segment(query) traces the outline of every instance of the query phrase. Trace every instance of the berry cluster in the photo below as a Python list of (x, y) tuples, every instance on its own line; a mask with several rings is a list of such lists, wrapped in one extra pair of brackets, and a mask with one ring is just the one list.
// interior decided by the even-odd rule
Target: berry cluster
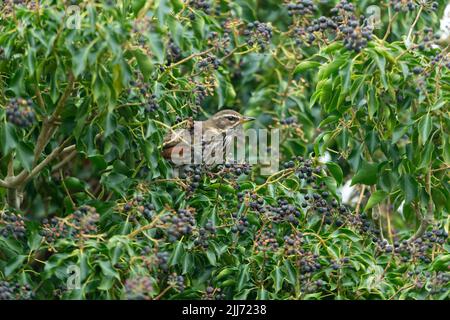
[(231, 228), (231, 232), (234, 233), (241, 233), (241, 234), (246, 232), (249, 226), (249, 223), (246, 217), (238, 217), (238, 213), (236, 212), (232, 214), (232, 218), (233, 217), (235, 222), (233, 226)]
[(169, 257), (169, 253), (164, 251), (162, 252), (157, 252), (156, 255), (155, 263), (161, 270), (166, 271), (167, 271), (169, 267), (168, 265)]
[(255, 251), (256, 254), (260, 252), (274, 252), (278, 250), (279, 249), (279, 245), (277, 240), (276, 239), (276, 233), (275, 231), (271, 229), (267, 229), (262, 232), (257, 238), (256, 244)]
[(169, 242), (175, 242), (183, 236), (192, 234), (196, 224), (195, 213), (194, 209), (190, 208), (191, 209), (179, 209), (176, 213), (172, 213), (161, 218), (161, 220), (167, 227), (166, 231)]
[[(151, 219), (154, 215), (155, 207), (151, 202), (145, 200), (143, 196), (139, 195), (132, 200), (133, 201), (128, 202), (124, 205), (123, 210), (124, 212), (128, 212), (132, 210), (134, 208), (147, 219)], [(135, 216), (130, 218), (134, 220)]]
[(208, 221), (205, 225), (205, 226), (198, 229), (198, 237), (194, 242), (195, 245), (201, 247), (206, 250), (208, 248), (209, 244), (209, 240), (214, 237), (216, 232), (216, 228), (215, 227), (211, 221)]
[(419, 37), (421, 41), (417, 46), (418, 49), (422, 51), (428, 48), (428, 49), (433, 47), (438, 39), (440, 38), (439, 35), (434, 33), (433, 29), (429, 27), (425, 27), (422, 31), (419, 31), (414, 34)]
[(212, 55), (210, 55), (205, 58), (199, 61), (197, 65), (198, 67), (201, 71), (216, 70), (219, 68), (220, 64), (220, 60), (216, 57)]
[(41, 236), (43, 236), (44, 240), (48, 243), (53, 243), (60, 239), (68, 238), (74, 234), (74, 230), (69, 228), (64, 222), (64, 221), (54, 217), (50, 219), (45, 218), (43, 221), (42, 227), (40, 231)]
[(311, 274), (315, 272), (321, 270), (322, 266), (319, 260), (319, 255), (306, 251), (308, 252), (303, 252), (300, 256), (297, 263), (300, 270), (301, 274), (304, 277), (301, 279), (305, 279), (311, 276)]
[(286, 221), (294, 225), (299, 225), (299, 220), (297, 219), (301, 217), (301, 212), (296, 207), (291, 204), (285, 199), (277, 199), (277, 206), (268, 206), (266, 210), (267, 211), (267, 215), (271, 221), (275, 223), (279, 223), (285, 221)]
[(175, 43), (172, 39), (170, 39), (168, 44), (166, 56), (167, 56), (167, 64), (169, 65), (178, 61), (181, 60), (182, 56), (181, 50)]
[(145, 107), (145, 111), (149, 113), (153, 112), (159, 109), (159, 105), (157, 101), (156, 100), (156, 95), (152, 94), (151, 94), (146, 103)]
[(359, 52), (367, 46), (368, 41), (372, 39), (372, 35), (373, 29), (369, 26), (363, 26), (361, 22), (365, 18), (362, 16), (359, 18), (357, 18), (354, 13), (355, 8), (354, 8), (353, 4), (345, 0), (343, 0), (336, 5), (330, 12), (332, 13), (332, 21), (336, 24), (339, 31), (343, 35), (344, 39), (344, 44), (347, 49)]
[(186, 179), (186, 183), (188, 184), (188, 192), (192, 192), (196, 190), (199, 187), (203, 177), (205, 168), (201, 165), (189, 165), (184, 168), (184, 169), (179, 178)]
[(200, 84), (197, 84), (194, 89), (193, 91), (195, 99), (195, 105), (197, 106), (201, 106), (202, 103), (208, 95), (208, 89), (204, 86)]
[(448, 238), (448, 234), (445, 230), (441, 229), (434, 229), (431, 231), (427, 231), (423, 236), (418, 238), (413, 241), (409, 241), (405, 240), (399, 243), (398, 241), (394, 242), (393, 247), (386, 242), (388, 241), (378, 241), (377, 246), (380, 251), (389, 253), (393, 251), (395, 254), (399, 255), (402, 262), (415, 261), (418, 259), (426, 263), (430, 263), (431, 261), (430, 257), (434, 246), (437, 245), (442, 245), (446, 242)]
[(299, 15), (300, 16), (312, 15), (317, 9), (317, 7), (312, 0), (298, 0), (294, 2), (289, 2), (286, 6), (288, 11), (288, 15), (291, 16)]
[[(322, 166), (314, 166), (312, 160), (306, 160), (300, 156), (294, 158), (289, 161), (284, 163), (283, 166), (286, 168), (296, 168), (296, 173), (299, 179), (306, 181), (306, 183), (310, 184), (316, 182), (317, 176), (322, 174)], [(317, 187), (314, 184), (313, 187)]]
[(78, 236), (92, 234), (97, 234), (97, 223), (100, 219), (100, 215), (99, 215), (94, 207), (87, 206), (83, 206), (76, 210), (73, 214), (73, 218), (71, 222), (79, 232)]
[[(212, 13), (212, 9), (211, 5), (208, 0), (190, 0), (188, 4), (190, 6), (197, 10), (201, 10), (202, 11), (206, 14), (209, 15)], [(195, 14), (192, 13), (190, 16), (192, 20), (195, 19)]]
[(25, 238), (26, 234), (26, 228), (24, 219), (22, 215), (13, 213), (8, 211), (3, 211), (5, 212), (0, 213), (0, 235), (6, 238), (11, 236), (17, 239), (21, 239)]
[(450, 284), (450, 273), (440, 271), (433, 274), (434, 275), (429, 275), (430, 281), (430, 294), (438, 294), (447, 292), (448, 289)]
[(208, 286), (205, 291), (203, 298), (205, 300), (223, 300), (226, 298), (225, 293), (222, 292), (221, 288), (215, 288), (211, 286)]
[(86, 206), (82, 206), (72, 214), (63, 219), (59, 219), (55, 217), (48, 219), (43, 219), (42, 226), (40, 233), (44, 238), (45, 241), (50, 244), (55, 242), (60, 239), (69, 238), (75, 238), (79, 239), (84, 236), (97, 234), (97, 223), (99, 220), (100, 216), (94, 207)]
[(184, 282), (185, 280), (183, 276), (182, 275), (178, 275), (175, 273), (170, 274), (168, 280), (168, 285), (175, 289), (176, 290), (181, 292), (184, 291), (185, 287)]
[(144, 276), (140, 276), (132, 279), (127, 279), (125, 283), (125, 291), (126, 299), (131, 300), (150, 300), (152, 295), (153, 291), (152, 279), (148, 277)]
[(250, 46), (257, 44), (261, 50), (265, 50), (268, 46), (272, 37), (273, 32), (272, 31), (272, 27), (268, 24), (257, 21), (248, 24), (244, 34), (247, 38), (247, 44)]
[(33, 293), (31, 288), (28, 284), (24, 285), (19, 285), (21, 284), (17, 283), (14, 284), (7, 281), (0, 281), (0, 300), (29, 300), (33, 298)]
[(145, 82), (143, 75), (140, 73), (135, 73), (135, 79), (137, 80), (130, 81), (130, 85), (129, 94), (133, 94), (133, 96), (128, 98), (130, 101), (133, 97), (138, 98), (144, 107), (145, 112), (151, 113), (159, 109), (159, 105), (157, 101), (157, 96), (151, 93), (151, 89), (149, 83)]
[(310, 195), (305, 195), (304, 198), (306, 202), (302, 203), (302, 207), (307, 208), (307, 207), (322, 215), (324, 223), (328, 225), (334, 224), (337, 228), (343, 226), (348, 217), (348, 209), (344, 206), (339, 206), (338, 202), (334, 198), (329, 202), (329, 193), (325, 191), (321, 194), (317, 193), (313, 193)]
[(303, 281), (300, 290), (304, 293), (313, 293), (319, 291), (324, 290), (327, 284), (324, 280), (319, 279), (314, 281), (309, 281), (309, 279), (303, 275), (299, 276), (301, 277), (303, 276), (305, 281)]
[(316, 39), (316, 34), (318, 33), (324, 36), (325, 33), (329, 30), (333, 31), (337, 30), (338, 26), (333, 20), (324, 16), (321, 16), (320, 18), (312, 20), (311, 25), (309, 25), (306, 29), (308, 36), (307, 40), (309, 44), (312, 44)]
[(141, 254), (141, 258), (143, 262), (143, 264), (148, 268), (146, 269), (151, 270), (155, 267), (161, 271), (166, 272), (169, 268), (169, 264), (168, 266), (169, 258), (169, 253), (164, 251), (157, 251), (156, 248), (154, 252), (150, 246), (146, 246), (142, 248)]
[(347, 257), (345, 257), (338, 260), (332, 262), (331, 265), (331, 269), (334, 270), (339, 270), (346, 266), (348, 263), (349, 265), (350, 259)]
[(264, 201), (264, 200), (255, 193), (249, 192), (251, 191), (246, 190), (246, 191), (237, 193), (238, 207), (241, 207), (243, 203), (248, 204), (248, 205), (252, 210), (260, 212), (265, 212)]
[(291, 116), (292, 117), (288, 117), (280, 120), (280, 124), (285, 125), (292, 125), (296, 123), (297, 121), (295, 117)]
[(249, 175), (251, 172), (251, 165), (248, 163), (240, 163), (235, 162), (231, 163), (226, 163), (223, 165), (218, 166), (218, 174), (226, 178), (238, 177), (242, 175), (242, 174)]
[(35, 119), (35, 114), (32, 108), (32, 100), (28, 98), (28, 100), (21, 98), (16, 99), (12, 98), (6, 108), (6, 116), (8, 121), (13, 124), (17, 126), (25, 128), (30, 126), (34, 123)]
[(415, 288), (419, 289), (427, 289), (429, 294), (432, 295), (441, 294), (447, 292), (449, 284), (450, 278), (450, 274), (447, 272), (440, 271), (432, 273), (428, 271), (414, 270), (416, 271), (409, 271), (404, 275), (414, 282)]
[(450, 55), (449, 53), (445, 54), (441, 53), (439, 53), (434, 56), (431, 62), (431, 65), (434, 66), (444, 66), (448, 69), (450, 69)]
[(15, 6), (23, 6), (32, 11), (36, 10), (37, 6), (37, 1), (33, 0), (4, 0), (2, 4), (2, 10), (5, 10), (5, 14), (13, 13), (12, 12)]
[(284, 238), (284, 249), (286, 254), (289, 255), (298, 255), (304, 252), (301, 248), (302, 244), (303, 246), (304, 240), (303, 235), (300, 233), (296, 233), (298, 234), (294, 234), (286, 235)]
[(392, 0), (391, 5), (392, 5), (395, 12), (399, 12), (401, 11), (405, 12), (409, 11), (413, 11), (416, 9), (416, 5), (414, 1), (412, 0)]

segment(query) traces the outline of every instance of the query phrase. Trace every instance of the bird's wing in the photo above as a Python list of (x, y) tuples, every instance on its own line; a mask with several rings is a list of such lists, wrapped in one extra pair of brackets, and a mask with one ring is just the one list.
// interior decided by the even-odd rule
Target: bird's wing
[(172, 147), (180, 143), (180, 142), (184, 142), (187, 143), (186, 138), (186, 130), (184, 129), (178, 129), (176, 130), (172, 130), (166, 134), (164, 138), (163, 145), (163, 149)]

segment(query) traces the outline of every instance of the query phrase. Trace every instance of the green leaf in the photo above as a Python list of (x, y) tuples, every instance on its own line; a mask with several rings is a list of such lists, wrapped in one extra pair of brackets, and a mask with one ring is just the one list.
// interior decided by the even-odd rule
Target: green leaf
[(318, 67), (322, 64), (321, 63), (314, 61), (302, 61), (301, 63), (297, 65), (294, 71), (294, 75), (296, 75), (299, 73), (306, 71), (306, 70)]
[(29, 172), (31, 171), (34, 158), (34, 153), (32, 148), (23, 142), (20, 142), (18, 145), (16, 150), (18, 159), (24, 168)]
[(431, 132), (432, 128), (432, 119), (430, 115), (426, 113), (420, 120), (418, 125), (419, 127), (419, 134), (420, 140), (422, 145), (425, 145), (428, 141), (429, 143), (428, 138)]
[(27, 257), (26, 255), (17, 255), (10, 261), (4, 269), (4, 273), (6, 277), (7, 277), (14, 273), (23, 263)]
[(211, 250), (207, 250), (206, 254), (209, 262), (212, 266), (216, 266), (217, 265), (216, 261), (216, 257), (215, 253)]
[(140, 49), (138, 49), (133, 51), (133, 53), (135, 57), (138, 64), (140, 70), (144, 78), (144, 79), (148, 80), (151, 75), (153, 68), (154, 67), (152, 62), (148, 55), (147, 55)]
[(100, 267), (104, 276), (109, 277), (114, 277), (120, 280), (120, 276), (118, 272), (113, 268), (110, 261), (101, 260), (96, 263), (100, 266)]
[(287, 277), (288, 275), (287, 280), (288, 282), (295, 286), (297, 283), (297, 273), (295, 269), (289, 260), (284, 260), (284, 262), (283, 263), (286, 271)]
[(409, 203), (417, 197), (418, 191), (418, 184), (414, 178), (410, 175), (405, 175), (400, 178), (400, 187), (405, 197), (405, 203)]
[(331, 162), (327, 162), (326, 165), (328, 169), (336, 181), (339, 186), (342, 183), (343, 179), (343, 172), (341, 168), (338, 164)]
[(319, 76), (318, 74), (319, 79), (328, 79), (331, 74), (335, 74), (343, 64), (347, 61), (348, 57), (345, 55), (341, 55), (343, 56), (339, 56), (333, 60), (329, 63), (322, 66), (319, 70)]
[(373, 119), (374, 114), (378, 111), (379, 106), (379, 102), (375, 91), (376, 89), (372, 86), (368, 88), (368, 110), (369, 118), (372, 119)]
[(368, 210), (372, 208), (376, 205), (382, 202), (388, 195), (388, 193), (384, 191), (380, 190), (379, 190), (371, 194), (371, 195), (364, 209), (364, 210)]
[(12, 124), (6, 123), (1, 127), (0, 135), (1, 147), (2, 153), (6, 155), (10, 151), (16, 147), (18, 139), (17, 140), (17, 135), (15, 129)]
[(250, 265), (246, 264), (242, 266), (241, 266), (238, 278), (237, 289), (237, 291), (241, 291), (248, 283), (250, 277), (249, 272), (249, 266)]
[(173, 252), (173, 253), (170, 260), (170, 264), (171, 266), (176, 265), (180, 262), (183, 254), (184, 254), (184, 250), (183, 243), (181, 240), (179, 240), (175, 249)]
[(359, 183), (362, 184), (368, 185), (372, 185), (376, 184), (377, 180), (378, 166), (376, 163), (373, 163), (363, 162), (361, 166), (356, 173), (353, 178), (350, 185), (354, 185)]
[(272, 278), (274, 282), (274, 285), (275, 293), (279, 292), (281, 290), (283, 283), (284, 280), (283, 275), (279, 266), (276, 266), (271, 275)]

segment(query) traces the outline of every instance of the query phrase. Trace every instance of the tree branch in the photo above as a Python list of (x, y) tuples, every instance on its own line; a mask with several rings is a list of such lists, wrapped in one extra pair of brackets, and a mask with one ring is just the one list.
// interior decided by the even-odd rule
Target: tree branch
[(49, 119), (44, 119), (43, 125), (41, 131), (37, 140), (35, 149), (34, 154), (34, 164), (36, 164), (42, 152), (47, 145), (54, 133), (56, 128), (55, 122), (59, 117), (64, 107), (67, 100), (72, 92), (75, 79), (71, 71), (68, 75), (68, 83), (62, 96), (58, 102), (53, 113)]
[[(66, 139), (60, 146), (56, 148), (40, 163), (33, 168), (30, 173), (23, 169), (14, 179), (9, 182), (11, 188), (15, 188), (28, 182), (32, 178), (38, 174), (42, 169), (58, 156), (65, 150), (65, 147), (68, 142), (70, 138)], [(67, 150), (71, 151), (72, 148), (75, 148), (75, 144), (71, 146), (66, 148)]]
[[(7, 195), (7, 201), (9, 206), (13, 208), (18, 209), (20, 208), (20, 200), (18, 196), (18, 192), (17, 189), (13, 188), (8, 188)], [(8, 180), (14, 177), (14, 155), (12, 154), (11, 153), (10, 158), (8, 163), (7, 172), (7, 178)]]
[(1, 179), (0, 180), (0, 187), (7, 188), (8, 188), (9, 184), (5, 181)]
[[(421, 237), (425, 232), (429, 225), (433, 222), (434, 218), (432, 197), (431, 190), (431, 171), (432, 173), (431, 167), (430, 167), (426, 177), (425, 187), (429, 197), (427, 209), (427, 212), (423, 218), (419, 211), (420, 224), (419, 228), (416, 232), (408, 241), (413, 241), (416, 239)], [(419, 208), (416, 210), (420, 210), (420, 206)]]
[[(76, 157), (77, 153), (77, 151), (75, 150), (73, 150), (58, 163), (52, 168), (52, 171), (57, 171), (63, 167), (66, 164), (74, 158)], [(63, 152), (61, 153), (64, 153), (64, 149)]]

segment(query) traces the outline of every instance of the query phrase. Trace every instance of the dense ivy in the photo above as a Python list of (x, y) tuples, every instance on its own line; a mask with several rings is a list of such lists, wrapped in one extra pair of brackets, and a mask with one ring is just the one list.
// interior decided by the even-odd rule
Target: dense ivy
[[(448, 238), (450, 202), (449, 169), (450, 159), (449, 126), (450, 85), (448, 41), (436, 34), (446, 1), (258, 1), (254, 0), (186, 1), (177, 0), (47, 1), (0, 1), (0, 299), (448, 299), (450, 292), (449, 245)], [(160, 155), (164, 137), (170, 130), (209, 116), (225, 106), (257, 118), (252, 127), (281, 129), (280, 170), (267, 177), (261, 174), (261, 166), (236, 163), (213, 167), (192, 165), (183, 176), (173, 177), (170, 164)], [(341, 193), (350, 182), (356, 194), (353, 201), (344, 200)]]

